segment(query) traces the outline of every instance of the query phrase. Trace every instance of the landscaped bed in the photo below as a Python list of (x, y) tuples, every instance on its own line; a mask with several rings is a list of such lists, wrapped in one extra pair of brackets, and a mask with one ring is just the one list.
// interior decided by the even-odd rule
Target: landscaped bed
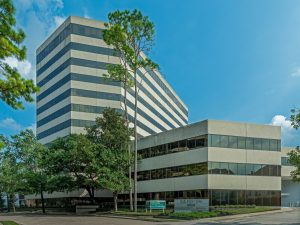
[(212, 211), (208, 212), (190, 212), (183, 213), (185, 212), (179, 213), (180, 212), (175, 213), (170, 210), (167, 210), (164, 214), (160, 211), (153, 211), (150, 213), (146, 213), (145, 211), (135, 212), (124, 211), (114, 212), (112, 213), (115, 215), (138, 218), (143, 220), (144, 219), (149, 219), (149, 217), (156, 218), (167, 219), (188, 220), (204, 218), (223, 216), (242, 214), (246, 214), (253, 213), (271, 211), (275, 210), (278, 208), (266, 207), (257, 207), (253, 206), (251, 207), (243, 207), (239, 208), (233, 207), (223, 207), (217, 208)]
[(276, 210), (276, 208), (271, 208), (257, 207), (253, 207), (251, 208), (247, 208), (229, 209), (225, 209), (207, 212), (201, 212), (181, 213), (172, 213), (167, 216), (170, 216), (171, 218), (184, 219), (192, 219), (207, 218), (211, 217), (224, 216), (241, 214), (245, 214), (270, 211)]
[(20, 225), (18, 223), (11, 221), (0, 221), (0, 224), (5, 225)]

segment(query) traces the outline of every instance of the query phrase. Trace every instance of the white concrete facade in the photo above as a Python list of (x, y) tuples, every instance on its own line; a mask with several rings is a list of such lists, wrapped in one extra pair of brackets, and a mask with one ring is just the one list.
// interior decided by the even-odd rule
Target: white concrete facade
[[(114, 53), (112, 47), (106, 45), (102, 37), (102, 32), (105, 27), (103, 22), (78, 17), (70, 16), (37, 50), (37, 83), (41, 89), (37, 96), (37, 136), (40, 142), (44, 144), (49, 143), (58, 137), (62, 137), (72, 133), (79, 133), (84, 132), (84, 127), (92, 125), (96, 117), (101, 116), (101, 111), (106, 107), (114, 108), (121, 112), (124, 110), (123, 97), (124, 99), (124, 91), (119, 82), (108, 80), (103, 78), (103, 74), (107, 73), (106, 69), (108, 64), (118, 64), (120, 61), (116, 53)], [(186, 125), (188, 121), (188, 109), (160, 73), (156, 71), (151, 71), (147, 72), (142, 69), (138, 74), (138, 80), (142, 80), (142, 88), (139, 92), (138, 111), (138, 132), (140, 136), (146, 136)], [(134, 113), (134, 91), (132, 87), (127, 95), (129, 117), (132, 121)], [(146, 57), (143, 53), (141, 57)]]
[[(171, 193), (171, 195), (178, 192), (190, 192), (200, 190), (207, 191), (208, 198), (212, 198), (214, 194), (220, 195), (225, 193), (225, 202), (228, 204), (233, 202), (231, 194), (236, 195), (235, 191), (242, 191), (247, 193), (247, 199), (242, 201), (264, 205), (280, 205), (281, 179), (280, 173), (281, 161), (280, 143), (281, 135), (280, 127), (273, 126), (210, 120), (200, 122), (143, 138), (139, 142), (139, 152), (142, 158), (138, 166), (138, 171), (140, 179), (138, 183), (138, 188), (141, 198), (163, 198)], [(255, 197), (260, 200), (253, 201), (252, 193), (270, 195), (276, 193), (276, 197), (270, 200), (266, 200), (262, 197)], [(205, 144), (199, 146), (189, 147), (189, 142), (198, 137), (204, 138)], [(230, 140), (241, 140), (245, 141), (245, 148), (238, 147), (238, 145), (234, 148), (229, 145), (234, 143)], [(204, 170), (199, 170), (199, 174), (188, 169), (191, 166), (195, 166), (201, 164)], [(240, 166), (246, 170), (238, 172), (230, 168), (239, 168)], [(273, 142), (278, 144), (276, 149), (271, 150), (271, 146)], [(263, 149), (263, 143), (269, 143), (269, 149)], [(173, 169), (177, 172), (170, 175), (168, 175)], [(272, 167), (276, 170), (275, 174), (271, 173)], [(253, 143), (253, 147), (247, 145), (248, 142)], [(213, 142), (216, 138), (222, 142)], [(221, 168), (215, 168), (214, 165), (219, 165)], [(174, 151), (174, 144), (178, 146)], [(256, 147), (256, 142), (261, 144)], [(215, 204), (211, 199), (211, 204)], [(256, 167), (260, 169), (255, 170)]]

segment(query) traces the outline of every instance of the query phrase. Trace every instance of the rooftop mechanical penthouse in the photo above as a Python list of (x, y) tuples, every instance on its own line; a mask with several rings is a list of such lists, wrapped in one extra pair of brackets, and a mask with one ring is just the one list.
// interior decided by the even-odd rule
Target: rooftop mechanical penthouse
[[(103, 74), (107, 72), (107, 64), (119, 64), (119, 59), (113, 49), (106, 45), (102, 38), (102, 32), (105, 28), (103, 22), (77, 17), (71, 16), (37, 49), (37, 84), (41, 89), (37, 96), (37, 136), (40, 142), (44, 144), (49, 143), (58, 137), (62, 137), (72, 133), (84, 132), (84, 127), (92, 125), (105, 107), (110, 107), (122, 111), (124, 107), (123, 103), (124, 91), (119, 82), (108, 80), (103, 78)], [(188, 121), (188, 109), (167, 82), (158, 71), (147, 71), (142, 69), (138, 71), (138, 78), (143, 81), (142, 86), (139, 92), (138, 113), (138, 132), (140, 136), (146, 136), (186, 125)], [(132, 122), (134, 113), (134, 90), (130, 89), (127, 97), (129, 118)]]

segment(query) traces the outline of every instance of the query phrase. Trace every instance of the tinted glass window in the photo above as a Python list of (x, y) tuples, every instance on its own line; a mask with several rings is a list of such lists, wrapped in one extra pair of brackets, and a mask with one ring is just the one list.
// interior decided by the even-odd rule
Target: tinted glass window
[(262, 143), (261, 139), (257, 138), (255, 138), (254, 141), (254, 149), (257, 150), (261, 150), (262, 148)]
[(269, 176), (270, 172), (269, 170), (269, 166), (267, 165), (262, 165), (262, 167), (261, 172), (262, 176)]
[(246, 175), (246, 168), (245, 164), (238, 164), (238, 174), (241, 175)]
[(220, 163), (218, 162), (212, 162), (211, 165), (211, 173), (214, 174), (220, 174)]
[(192, 139), (188, 140), (188, 148), (191, 149), (195, 148), (196, 146), (196, 144), (195, 139)]
[(246, 148), (249, 149), (253, 149), (254, 145), (254, 139), (252, 138), (247, 137), (246, 140)]
[(220, 173), (223, 174), (228, 174), (228, 170), (229, 168), (228, 167), (228, 163), (220, 163)]
[(253, 165), (254, 164), (246, 164), (246, 175), (253, 175), (254, 174)]
[(238, 174), (238, 164), (236, 163), (229, 163), (229, 174), (236, 175)]
[(228, 148), (228, 136), (225, 136), (221, 135), (220, 138), (220, 147)]
[(277, 151), (281, 151), (281, 140), (277, 140)]
[(219, 147), (220, 145), (220, 136), (218, 135), (211, 135), (211, 146), (214, 147)]
[(169, 143), (168, 146), (168, 152), (170, 153), (179, 151), (178, 150), (178, 142), (172, 142), (174, 143)]
[(258, 176), (262, 175), (262, 165), (256, 164), (254, 164), (253, 171), (254, 171), (254, 175)]
[(238, 137), (233, 136), (229, 136), (229, 140), (228, 147), (231, 148), (238, 148)]
[(277, 140), (270, 140), (270, 151), (278, 151)]
[(241, 149), (245, 149), (246, 147), (246, 138), (244, 137), (238, 137), (238, 148)]
[(262, 139), (262, 150), (269, 150), (270, 148), (270, 143), (269, 139)]

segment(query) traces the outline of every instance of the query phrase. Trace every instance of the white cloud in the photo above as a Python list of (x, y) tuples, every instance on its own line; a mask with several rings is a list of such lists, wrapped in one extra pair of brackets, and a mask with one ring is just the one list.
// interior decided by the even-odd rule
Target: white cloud
[(285, 146), (292, 146), (296, 144), (297, 146), (297, 143), (296, 143), (298, 139), (297, 134), (294, 128), (292, 127), (291, 122), (288, 118), (282, 115), (275, 115), (272, 119), (271, 124), (276, 126), (280, 126), (281, 127), (282, 139), (282, 145)]
[(15, 121), (15, 120), (11, 118), (7, 118), (1, 121), (0, 122), (0, 129), (5, 129), (11, 131), (17, 132), (21, 130), (22, 126)]
[(83, 17), (89, 19), (91, 18), (89, 15), (88, 11), (85, 7), (83, 10)]
[(33, 70), (32, 65), (28, 60), (20, 61), (17, 59), (13, 57), (9, 57), (5, 59), (5, 62), (12, 67), (17, 69), (18, 71), (24, 78), (29, 79), (35, 79), (35, 74)]
[(292, 122), (285, 117), (286, 116), (280, 115), (275, 115), (272, 119), (272, 120), (271, 124), (273, 125), (280, 126), (284, 129), (292, 129), (291, 123)]
[(300, 77), (300, 68), (296, 68), (291, 74), (292, 77)]
[(66, 19), (65, 17), (57, 16), (55, 16), (54, 19), (55, 24), (55, 28), (61, 25)]

